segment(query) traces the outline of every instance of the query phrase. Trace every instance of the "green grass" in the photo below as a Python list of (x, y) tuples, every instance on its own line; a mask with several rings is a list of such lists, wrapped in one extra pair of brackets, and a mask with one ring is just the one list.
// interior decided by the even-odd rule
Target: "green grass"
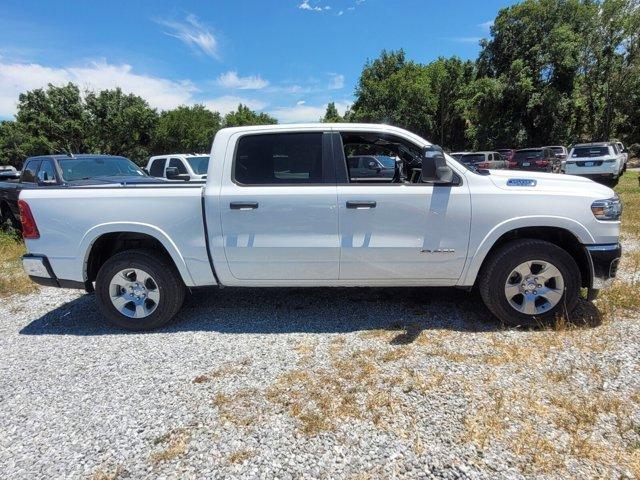
[(6, 297), (15, 294), (21, 294), (30, 293), (38, 288), (28, 277), (24, 272), (22, 268), (21, 258), (25, 251), (24, 245), (18, 233), (8, 227), (3, 226), (0, 230), (0, 298)]
[(640, 185), (638, 181), (639, 176), (639, 172), (631, 172), (627, 171), (621, 178), (619, 183), (615, 188), (615, 190), (623, 201), (624, 207), (622, 221), (622, 231), (624, 235), (634, 237), (640, 240)]

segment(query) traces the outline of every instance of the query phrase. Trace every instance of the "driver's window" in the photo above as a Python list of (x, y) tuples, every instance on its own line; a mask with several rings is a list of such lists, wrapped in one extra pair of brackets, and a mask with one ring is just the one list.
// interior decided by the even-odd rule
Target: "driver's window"
[(402, 139), (385, 134), (369, 132), (341, 132), (348, 177), (350, 183), (396, 183), (404, 181), (413, 181), (412, 176), (415, 170), (416, 182), (419, 175), (419, 169), (421, 165), (421, 152), (419, 148), (408, 144)]
[(178, 172), (178, 174), (188, 174), (188, 172), (185, 166), (181, 160), (177, 158), (171, 158), (168, 167), (173, 167), (177, 168)]

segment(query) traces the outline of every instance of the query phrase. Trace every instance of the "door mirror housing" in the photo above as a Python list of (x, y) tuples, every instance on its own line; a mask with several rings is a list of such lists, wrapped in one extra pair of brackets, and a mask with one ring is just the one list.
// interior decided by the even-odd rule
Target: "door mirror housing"
[(453, 171), (446, 161), (442, 148), (436, 145), (432, 145), (425, 148), (423, 153), (421, 181), (426, 183), (447, 184), (453, 183), (454, 176)]
[(190, 179), (189, 175), (187, 174), (180, 174), (177, 167), (167, 167), (165, 171), (166, 178), (170, 180), (180, 180), (189, 181)]

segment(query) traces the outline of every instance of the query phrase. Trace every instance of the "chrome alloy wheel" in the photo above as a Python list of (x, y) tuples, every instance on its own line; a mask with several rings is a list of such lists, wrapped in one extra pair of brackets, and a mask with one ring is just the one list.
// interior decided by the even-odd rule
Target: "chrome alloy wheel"
[(558, 304), (564, 292), (564, 279), (559, 269), (547, 261), (539, 260), (531, 260), (518, 265), (508, 276), (504, 289), (505, 295), (510, 305), (518, 312), (529, 315), (542, 314), (550, 310)]
[(160, 298), (160, 294), (158, 286), (154, 279), (146, 272), (140, 269), (132, 268), (119, 271), (112, 279), (109, 285), (109, 296), (114, 307), (122, 314), (131, 318), (144, 318), (152, 314), (158, 306)]

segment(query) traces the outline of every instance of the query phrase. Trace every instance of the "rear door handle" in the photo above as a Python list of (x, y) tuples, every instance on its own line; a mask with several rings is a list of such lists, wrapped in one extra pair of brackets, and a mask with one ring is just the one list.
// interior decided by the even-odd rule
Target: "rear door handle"
[(260, 203), (256, 202), (231, 202), (230, 205), (230, 209), (235, 210), (248, 210), (257, 209)]
[(347, 201), (346, 204), (346, 208), (349, 209), (371, 209), (376, 207), (377, 203), (376, 201)]

